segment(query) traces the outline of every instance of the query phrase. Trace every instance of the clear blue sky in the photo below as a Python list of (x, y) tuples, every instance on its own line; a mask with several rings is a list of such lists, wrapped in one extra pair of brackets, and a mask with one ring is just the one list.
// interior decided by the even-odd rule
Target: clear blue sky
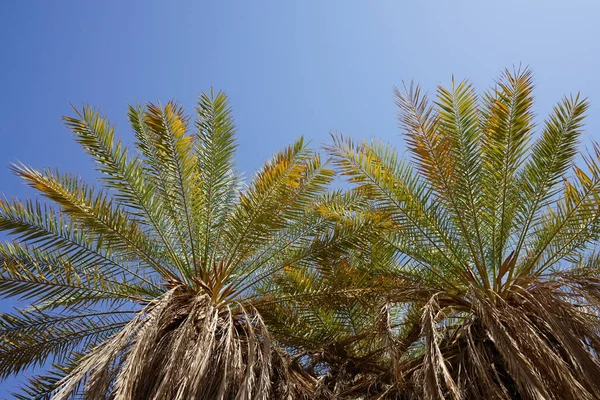
[[(468, 77), (482, 90), (489, 87), (502, 68), (521, 63), (532, 67), (536, 75), (537, 113), (542, 119), (562, 95), (579, 91), (591, 99), (585, 144), (600, 138), (600, 4), (597, 0), (413, 1), (220, 1), (49, 1), (3, 0), (0, 5), (0, 192), (10, 197), (32, 195), (5, 167), (18, 159), (35, 167), (51, 166), (91, 177), (91, 165), (62, 124), (60, 116), (71, 113), (69, 103), (96, 105), (116, 123), (121, 135), (132, 138), (126, 123), (126, 104), (177, 98), (191, 111), (198, 93), (213, 86), (229, 93), (239, 131), (238, 168), (250, 175), (272, 153), (302, 134), (318, 145), (326, 142), (331, 129), (359, 137), (380, 137), (400, 145), (391, 88), (413, 78), (432, 90), (438, 83), (448, 83), (453, 73), (459, 78)], [(0, 386), (0, 399), (7, 398), (10, 380)], [(6, 311), (11, 304), (3, 300), (0, 311)]]

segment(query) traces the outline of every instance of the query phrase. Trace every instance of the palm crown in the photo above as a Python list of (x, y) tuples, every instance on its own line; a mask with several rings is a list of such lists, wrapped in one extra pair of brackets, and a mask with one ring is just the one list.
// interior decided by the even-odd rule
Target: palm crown
[[(506, 71), (481, 100), (467, 81), (439, 88), (433, 105), (416, 85), (397, 92), (399, 118), (413, 162), (404, 162), (387, 146), (377, 142), (357, 144), (337, 136), (330, 149), (340, 170), (379, 213), (389, 214), (389, 228), (379, 244), (391, 254), (382, 268), (397, 276), (397, 284), (390, 287), (380, 302), (389, 307), (406, 307), (392, 319), (392, 341), (386, 366), (399, 372), (389, 385), (402, 393), (407, 387), (426, 398), (511, 398), (518, 395), (524, 398), (597, 398), (600, 367), (597, 356), (600, 349), (598, 316), (599, 282), (597, 278), (598, 258), (593, 251), (600, 234), (600, 148), (594, 147), (594, 153), (583, 157), (587, 171), (574, 164), (587, 102), (578, 96), (562, 99), (545, 123), (539, 138), (532, 143), (533, 119), (532, 75), (529, 70)], [(395, 353), (394, 345), (403, 350)]]
[[(113, 393), (114, 398), (229, 398), (232, 392), (240, 398), (266, 397), (291, 390), (271, 381), (279, 359), (272, 355), (268, 332), (248, 299), (254, 298), (256, 285), (281, 268), (312, 262), (337, 245), (331, 236), (345, 235), (316, 213), (313, 204), (334, 174), (322, 164), (320, 157), (306, 148), (302, 138), (272, 158), (245, 187), (234, 172), (235, 130), (224, 93), (200, 95), (193, 134), (181, 107), (173, 102), (129, 109), (129, 118), (136, 137), (136, 153), (115, 141), (113, 127), (93, 109), (85, 107), (73, 118), (64, 118), (83, 148), (95, 160), (103, 187), (100, 191), (73, 176), (49, 170), (39, 171), (23, 166), (14, 166), (15, 172), (58, 207), (52, 207), (39, 202), (2, 201), (0, 216), (0, 229), (10, 232), (17, 240), (0, 246), (0, 289), (3, 296), (14, 296), (31, 301), (30, 307), (2, 316), (0, 371), (3, 378), (52, 357), (55, 365), (51, 373), (33, 379), (24, 390), (23, 398), (66, 398), (85, 392), (88, 398), (105, 398), (105, 393)], [(148, 376), (163, 377), (148, 382)]]

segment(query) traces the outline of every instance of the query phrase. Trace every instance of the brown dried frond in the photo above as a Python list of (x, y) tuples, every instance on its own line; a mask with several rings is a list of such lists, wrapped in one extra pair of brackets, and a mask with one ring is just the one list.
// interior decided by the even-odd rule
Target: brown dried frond
[[(311, 391), (312, 383), (306, 374), (289, 368), (289, 363), (275, 346), (261, 318), (254, 310), (239, 303), (233, 303), (219, 307), (212, 304), (207, 295), (193, 295), (173, 289), (148, 307), (120, 333), (98, 347), (88, 356), (77, 370), (63, 381), (55, 399), (59, 400), (66, 399), (81, 380), (86, 381), (86, 399), (105, 399), (106, 393), (112, 392), (114, 400), (181, 399), (247, 399), (304, 398)], [(112, 365), (120, 363), (119, 373), (114, 375)]]
[(600, 392), (600, 361), (598, 357), (600, 346), (599, 313), (600, 283), (597, 279), (585, 278), (565, 272), (551, 280), (533, 279), (525, 286), (515, 287), (502, 298), (498, 296), (491, 298), (474, 289), (467, 297), (472, 309), (452, 308), (451, 302), (443, 300), (443, 293), (432, 297), (422, 311), (422, 336), (425, 341), (424, 350), (417, 367), (410, 370), (409, 363), (405, 364), (405, 380), (411, 381), (419, 396), (428, 399), (454, 398), (459, 399), (487, 398), (492, 399), (597, 399)]

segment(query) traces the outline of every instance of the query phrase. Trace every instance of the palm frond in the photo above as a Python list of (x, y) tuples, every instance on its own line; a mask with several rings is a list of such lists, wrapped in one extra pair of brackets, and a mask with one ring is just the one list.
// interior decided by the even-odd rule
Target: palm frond
[(450, 270), (459, 271), (468, 280), (477, 280), (476, 275), (466, 262), (466, 255), (462, 247), (453, 242), (449, 234), (451, 222), (444, 210), (432, 200), (432, 191), (413, 172), (410, 166), (400, 161), (392, 150), (381, 143), (365, 144), (358, 146), (351, 141), (338, 138), (329, 150), (334, 157), (335, 163), (350, 180), (358, 185), (358, 189), (364, 196), (375, 201), (379, 210), (389, 213), (395, 226), (393, 230), (401, 233), (404, 240), (403, 250), (418, 254), (417, 258), (426, 259), (428, 264), (441, 264)]
[(57, 212), (51, 207), (36, 201), (27, 200), (22, 202), (5, 200), (0, 202), (0, 230), (7, 232), (17, 240), (43, 252), (64, 258), (68, 258), (70, 262), (82, 269), (92, 266), (100, 269), (108, 278), (118, 272), (128, 272), (127, 260), (115, 255), (110, 248), (103, 246), (101, 241), (96, 240), (97, 236), (91, 234), (78, 226), (64, 214)]
[(78, 118), (65, 117), (66, 124), (76, 135), (77, 141), (82, 145), (83, 149), (91, 155), (97, 166), (98, 171), (104, 174), (101, 178), (107, 187), (116, 191), (115, 199), (119, 205), (133, 213), (140, 221), (153, 229), (168, 251), (172, 264), (182, 268), (180, 256), (176, 251), (177, 247), (172, 234), (172, 229), (168, 220), (164, 218), (165, 212), (162, 199), (157, 198), (154, 182), (148, 179), (146, 168), (138, 156), (130, 154), (127, 148), (119, 141), (115, 142), (114, 129), (107, 120), (96, 111), (86, 105), (81, 111), (75, 110)]
[[(20, 387), (18, 392), (12, 394), (16, 400), (51, 400), (60, 381), (73, 371), (77, 366), (83, 354), (79, 352), (74, 352), (61, 363), (54, 363), (48, 371), (36, 375), (28, 379), (27, 382)], [(82, 386), (75, 389), (71, 398), (78, 399), (84, 396), (81, 392)]]
[(245, 192), (243, 193), (227, 221), (228, 229), (225, 234), (223, 245), (232, 250), (226, 261), (227, 266), (232, 270), (253, 251), (268, 242), (272, 234), (284, 227), (289, 219), (295, 219), (293, 214), (302, 214), (304, 208), (322, 192), (325, 186), (331, 179), (333, 172), (322, 165), (319, 158), (306, 148), (302, 138), (291, 146), (279, 153), (258, 172)]
[(478, 272), (484, 280), (488, 281), (485, 251), (486, 246), (481, 219), (483, 209), (482, 188), (482, 157), (481, 142), (480, 115), (477, 96), (474, 89), (467, 81), (463, 81), (456, 85), (453, 78), (451, 88), (438, 87), (438, 99), (436, 103), (439, 109), (440, 129), (451, 139), (453, 153), (449, 158), (455, 159), (454, 172), (454, 181), (445, 194), (451, 204), (451, 208), (463, 237), (478, 268)]
[[(13, 171), (51, 202), (7, 201), (0, 202), (0, 229), (9, 233), (15, 242), (0, 245), (0, 295), (27, 301), (30, 307), (1, 317), (0, 378), (54, 361), (51, 372), (33, 377), (17, 396), (45, 399), (164, 398), (309, 398), (316, 385), (315, 379), (290, 360), (284, 349), (276, 345), (253, 303), (258, 300), (256, 286), (287, 265), (305, 265), (325, 259), (328, 251), (335, 253), (351, 241), (350, 234), (360, 237), (358, 224), (346, 224), (343, 229), (317, 211), (315, 206), (334, 172), (300, 140), (274, 157), (243, 190), (233, 170), (235, 130), (225, 94), (201, 94), (197, 109), (196, 134), (188, 133), (188, 118), (176, 102), (129, 108), (129, 119), (137, 140), (133, 151), (121, 144), (108, 120), (90, 107), (83, 107), (74, 118), (64, 118), (78, 141), (93, 159), (100, 174), (100, 190), (72, 175), (15, 165)], [(146, 377), (154, 370), (165, 378), (148, 386)], [(345, 232), (340, 244), (335, 236)]]
[(236, 147), (235, 136), (236, 130), (227, 98), (222, 91), (215, 94), (211, 91), (210, 95), (204, 93), (199, 97), (196, 109), (197, 114), (196, 127), (198, 131), (197, 149), (199, 182), (198, 189), (201, 203), (194, 206), (194, 211), (200, 239), (199, 246), (200, 259), (203, 264), (202, 268), (205, 269), (215, 261), (215, 251), (218, 247), (218, 239), (220, 235), (220, 228), (231, 211), (237, 198), (238, 181), (234, 173), (233, 157)]
[(15, 314), (1, 314), (0, 319), (0, 378), (4, 378), (12, 374), (18, 374), (26, 368), (43, 364), (50, 356), (55, 363), (63, 363), (76, 349), (88, 349), (92, 346), (100, 343), (126, 325), (125, 315), (117, 311), (107, 312), (91, 312), (69, 315), (51, 314), (33, 309), (19, 311)]
[[(506, 71), (481, 104), (469, 83), (453, 83), (450, 89), (439, 87), (437, 101), (432, 105), (414, 84), (404, 93), (398, 93), (400, 116), (417, 173), (390, 148), (373, 144), (358, 145), (335, 137), (330, 150), (340, 171), (354, 185), (351, 194), (363, 197), (356, 203), (360, 212), (347, 207), (325, 211), (340, 224), (344, 217), (382, 211), (388, 219), (372, 242), (377, 251), (386, 254), (387, 261), (377, 262), (377, 257), (366, 255), (378, 264), (369, 273), (387, 283), (380, 320), (385, 356), (379, 359), (392, 374), (380, 373), (342, 393), (363, 396), (367, 387), (382, 398), (500, 398), (595, 399), (600, 365), (598, 356), (600, 301), (598, 294), (598, 255), (593, 250), (600, 239), (600, 147), (595, 145), (593, 153), (583, 157), (586, 168), (575, 164), (587, 103), (578, 96), (563, 99), (546, 122), (540, 138), (531, 145), (533, 126), (533, 84), (530, 70)], [(284, 303), (281, 321), (287, 317), (301, 339), (308, 331), (300, 315)], [(292, 282), (296, 293), (314, 285), (315, 277)], [(341, 377), (343, 384), (367, 375), (367, 366), (359, 372)], [(341, 295), (329, 301), (334, 310), (345, 297)], [(360, 265), (360, 257), (344, 255), (355, 265)], [(398, 310), (393, 324), (387, 310)], [(319, 289), (306, 289), (307, 293), (321, 294)], [(362, 253), (349, 247), (351, 255)], [(328, 307), (316, 299), (314, 305)]]
[[(66, 174), (62, 175), (48, 170), (41, 172), (22, 166), (14, 166), (15, 173), (21, 177), (32, 187), (38, 190), (46, 197), (52, 200), (73, 220), (83, 226), (92, 233), (99, 235), (104, 245), (123, 254), (126, 259), (141, 261), (164, 277), (178, 279), (177, 275), (170, 271), (160, 262), (163, 256), (155, 240), (144, 231), (139, 222), (123, 209), (114, 204), (111, 198), (103, 193), (96, 193), (92, 187), (84, 183), (79, 179)], [(139, 277), (145, 281), (151, 283), (145, 278)]]
[(518, 202), (518, 186), (515, 179), (519, 168), (524, 161), (533, 125), (533, 95), (533, 75), (530, 69), (518, 69), (513, 72), (505, 70), (501, 77), (496, 83), (496, 87), (486, 94), (483, 110), (483, 132), (482, 143), (484, 184), (483, 188), (487, 201), (484, 212), (485, 230), (488, 234), (491, 245), (489, 257), (489, 262), (494, 272), (502, 264), (510, 234), (514, 227), (514, 218)]
[(600, 238), (600, 208), (598, 204), (600, 196), (600, 147), (596, 146), (594, 154), (585, 159), (588, 169), (587, 173), (578, 167), (573, 167), (575, 175), (572, 180), (564, 180), (564, 189), (562, 198), (556, 202), (556, 206), (550, 209), (542, 216), (538, 227), (531, 240), (531, 247), (518, 273), (520, 275), (528, 273), (533, 270), (540, 274), (561, 260), (567, 259), (575, 253), (585, 250)]
[(79, 269), (68, 260), (58, 258), (45, 254), (38, 250), (12, 244), (1, 244), (0, 249), (0, 290), (3, 297), (16, 297), (22, 300), (33, 300), (36, 307), (62, 307), (77, 308), (80, 304), (108, 303), (126, 300), (139, 300), (144, 301), (145, 297), (155, 296), (156, 292), (144, 285), (137, 285), (133, 282), (121, 281), (107, 278), (102, 271), (94, 268)]
[(159, 163), (162, 181), (167, 185), (162, 193), (163, 201), (167, 202), (173, 210), (173, 215), (176, 225), (182, 227), (184, 232), (181, 245), (188, 259), (188, 269), (183, 272), (189, 280), (194, 272), (198, 267), (196, 235), (197, 229), (193, 224), (192, 209), (194, 202), (194, 197), (198, 183), (198, 162), (194, 154), (194, 144), (193, 137), (187, 133), (188, 118), (184, 114), (183, 108), (173, 102), (169, 102), (164, 107), (148, 104), (145, 119), (146, 125), (153, 135), (153, 141), (155, 161)]

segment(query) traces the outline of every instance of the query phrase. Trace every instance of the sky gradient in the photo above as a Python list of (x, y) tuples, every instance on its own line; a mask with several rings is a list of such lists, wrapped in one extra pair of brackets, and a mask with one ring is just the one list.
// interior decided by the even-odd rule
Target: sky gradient
[[(452, 74), (458, 79), (468, 78), (482, 91), (488, 88), (503, 68), (521, 64), (530, 66), (536, 72), (536, 112), (540, 123), (564, 94), (580, 92), (591, 101), (583, 144), (600, 141), (600, 3), (594, 0), (416, 1), (225, 1), (221, 2), (140, 0), (136, 1), (47, 1), (7, 0), (0, 2), (0, 44), (3, 54), (0, 65), (0, 193), (9, 197), (22, 197), (34, 195), (7, 169), (10, 163), (19, 161), (37, 168), (52, 167), (93, 178), (92, 166), (59, 117), (73, 114), (70, 105), (90, 104), (98, 108), (116, 124), (118, 133), (128, 141), (133, 138), (126, 119), (127, 105), (148, 101), (178, 99), (191, 114), (197, 94), (212, 87), (228, 92), (239, 132), (238, 168), (248, 176), (272, 154), (302, 134), (317, 147), (327, 143), (330, 130), (357, 137), (378, 137), (401, 147), (392, 88), (414, 79), (432, 92), (438, 84), (449, 84)], [(0, 383), (0, 399), (10, 398), (9, 390), (19, 378)], [(0, 312), (8, 311), (12, 302), (0, 301)]]

